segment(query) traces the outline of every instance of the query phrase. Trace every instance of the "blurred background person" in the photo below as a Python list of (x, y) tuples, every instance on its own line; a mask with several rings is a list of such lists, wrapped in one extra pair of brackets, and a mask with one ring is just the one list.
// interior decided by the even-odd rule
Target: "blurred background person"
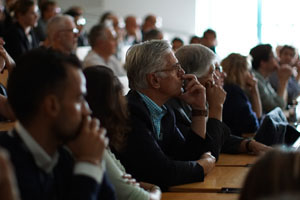
[(286, 195), (296, 195), (299, 199), (300, 177), (300, 152), (282, 148), (280, 149), (275, 149), (268, 152), (255, 163), (250, 169), (244, 182), (242, 190), (240, 195), (239, 200), (251, 200), (264, 199), (264, 197), (277, 196), (285, 194)]
[[(287, 102), (290, 106), (291, 105), (295, 104), (296, 99), (300, 94), (300, 87), (299, 83), (300, 79), (300, 64), (299, 64), (295, 66), (294, 64), (296, 56), (296, 50), (293, 46), (285, 45), (279, 49), (279, 58), (278, 56), (279, 61), (279, 67), (287, 67), (292, 68), (293, 72), (288, 81), (287, 86)], [(279, 82), (279, 78), (278, 78), (280, 71), (275, 71), (277, 72), (273, 72), (269, 79), (271, 84), (273, 88), (277, 91), (280, 83)]]
[(37, 27), (34, 28), (34, 30), (39, 41), (39, 42), (43, 42), (46, 38), (46, 27), (48, 20), (60, 13), (60, 9), (55, 1), (49, 0), (50, 1), (45, 1), (45, 2), (41, 4), (40, 11), (41, 15), (38, 21), (38, 23)]
[(30, 0), (18, 0), (15, 5), (14, 11), (15, 15), (16, 21), (5, 34), (4, 39), (5, 43), (5, 47), (7, 51), (14, 60), (18, 58), (23, 54), (31, 49), (39, 47), (39, 42), (33, 30), (37, 23), (39, 16), (38, 11), (38, 7), (35, 2), (36, 1)]
[(171, 43), (173, 51), (176, 52), (176, 50), (183, 46), (184, 44), (183, 40), (181, 38), (177, 37), (173, 38), (173, 39)]
[(77, 6), (73, 6), (64, 13), (71, 16), (74, 18), (74, 22), (79, 32), (78, 31), (78, 36), (77, 45), (78, 47), (83, 46), (89, 46), (88, 38), (88, 34), (87, 33), (84, 29), (84, 27), (86, 24), (86, 20), (83, 16), (83, 10), (81, 7)]

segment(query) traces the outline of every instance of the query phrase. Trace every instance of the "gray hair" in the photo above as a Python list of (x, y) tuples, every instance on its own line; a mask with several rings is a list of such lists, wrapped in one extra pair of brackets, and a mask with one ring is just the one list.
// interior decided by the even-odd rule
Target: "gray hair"
[(166, 56), (167, 55), (172, 52), (170, 44), (164, 40), (153, 40), (149, 41), (134, 45), (127, 51), (126, 57), (126, 61), (124, 66), (127, 70), (127, 74), (129, 82), (129, 87), (135, 90), (146, 89), (148, 88), (147, 77), (146, 79), (147, 74), (152, 73), (159, 70), (162, 70), (167, 63)]
[(66, 15), (58, 15), (53, 17), (52, 17), (47, 24), (46, 31), (48, 39), (51, 41), (53, 40), (53, 37), (55, 37), (55, 33), (56, 33), (65, 27), (67, 21), (74, 21), (74, 18), (72, 16)]
[(191, 44), (182, 47), (177, 50), (175, 54), (178, 60), (182, 67), (185, 71), (187, 73), (195, 74), (198, 78), (204, 75), (212, 64), (217, 60), (216, 54), (213, 51), (206, 47), (200, 44)]

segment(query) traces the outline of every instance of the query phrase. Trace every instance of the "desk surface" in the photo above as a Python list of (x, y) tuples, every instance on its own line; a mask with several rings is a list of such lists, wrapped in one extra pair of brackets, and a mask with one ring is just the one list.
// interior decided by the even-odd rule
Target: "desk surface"
[(13, 128), (15, 124), (15, 122), (0, 122), (0, 131), (8, 131), (12, 129), (13, 129)]
[(171, 192), (167, 192), (162, 194), (162, 200), (183, 200), (181, 199), (190, 200), (237, 200), (239, 196), (238, 194), (234, 194), (216, 193), (178, 193), (174, 192), (170, 193)]
[(255, 163), (255, 162), (258, 158), (259, 157), (255, 155), (245, 154), (220, 154), (219, 159), (216, 164), (216, 166), (230, 166), (235, 167), (233, 166), (240, 167), (246, 167), (251, 165)]
[(242, 185), (245, 178), (249, 169), (248, 167), (225, 167), (217, 166), (205, 177), (204, 182), (198, 182), (194, 183), (175, 186), (169, 188), (169, 191), (176, 192), (218, 192), (222, 191), (222, 188), (242, 188)]

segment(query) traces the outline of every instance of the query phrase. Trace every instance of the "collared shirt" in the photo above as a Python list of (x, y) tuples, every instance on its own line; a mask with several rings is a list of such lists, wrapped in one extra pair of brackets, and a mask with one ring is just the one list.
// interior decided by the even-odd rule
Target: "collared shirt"
[(255, 76), (258, 80), (258, 87), (260, 95), (263, 111), (263, 113), (266, 113), (270, 111), (276, 107), (280, 107), (283, 109), (285, 106), (285, 102), (282, 97), (278, 96), (278, 95), (271, 85), (269, 80), (263, 77), (258, 71), (254, 70), (253, 71)]
[(90, 50), (87, 55), (84, 59), (83, 63), (85, 68), (88, 67), (98, 65), (103, 65), (109, 68), (113, 71), (116, 76), (125, 76), (126, 74), (126, 72), (122, 65), (117, 59), (114, 55), (112, 55), (109, 57), (107, 62), (98, 54), (95, 51), (91, 50)]
[(151, 119), (158, 139), (162, 139), (162, 135), (160, 131), (161, 125), (161, 120), (166, 113), (167, 110), (165, 106), (160, 107), (153, 101), (150, 98), (143, 94), (139, 92), (138, 93), (142, 98), (146, 105), (150, 113)]
[[(40, 146), (22, 125), (18, 120), (15, 128), (25, 145), (33, 156), (35, 162), (38, 167), (44, 171), (49, 174), (53, 172), (53, 170), (57, 163), (59, 158), (59, 153), (55, 152), (54, 156), (52, 157)], [(81, 175), (89, 176), (95, 180), (99, 183), (102, 181), (103, 175), (105, 168), (103, 167), (104, 165), (103, 161), (101, 167), (86, 162), (77, 162), (74, 167), (74, 174)]]

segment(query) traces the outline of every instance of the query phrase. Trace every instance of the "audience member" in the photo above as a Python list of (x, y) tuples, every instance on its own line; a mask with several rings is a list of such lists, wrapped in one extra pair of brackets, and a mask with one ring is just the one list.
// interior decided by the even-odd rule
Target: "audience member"
[(112, 12), (107, 12), (103, 14), (100, 19), (100, 23), (98, 24), (102, 24), (102, 23), (106, 24), (106, 26), (112, 26), (115, 33), (114, 37), (116, 38), (116, 49), (115, 54), (116, 58), (120, 61), (123, 61), (124, 59), (124, 51), (123, 46), (124, 48), (123, 39), (124, 33), (120, 25), (119, 18)]
[[(207, 135), (213, 136), (214, 143), (219, 143), (222, 147), (222, 152), (229, 153), (253, 153), (258, 154), (269, 149), (270, 148), (258, 142), (231, 135), (231, 131), (222, 120), (223, 105), (226, 95), (225, 91), (222, 89), (222, 85), (215, 82), (215, 68), (214, 64), (216, 61), (216, 55), (211, 50), (204, 46), (199, 44), (193, 44), (191, 45), (187, 45), (179, 49), (175, 54), (180, 64), (187, 73), (195, 74), (197, 77), (199, 82), (206, 87), (206, 97), (209, 109), (208, 112), (209, 113), (208, 120), (206, 125), (207, 129)], [(191, 120), (193, 116), (193, 112), (190, 106), (179, 98), (172, 98), (167, 104), (173, 108), (176, 116), (176, 123), (178, 128), (184, 133), (186, 129), (190, 129), (191, 125)], [(223, 143), (219, 141), (223, 139)], [(223, 135), (222, 139), (219, 138)]]
[[(224, 121), (230, 128), (234, 135), (241, 136), (246, 133), (250, 133), (255, 134), (254, 140), (270, 145), (285, 143), (291, 144), (299, 137), (299, 133), (287, 121), (281, 109), (274, 109), (262, 117), (262, 113), (261, 102), (257, 84), (257, 79), (252, 75), (250, 62), (248, 62), (247, 57), (233, 53), (224, 59), (221, 63), (225, 72), (227, 73), (227, 77), (225, 80), (225, 84), (224, 88), (228, 94), (224, 104), (223, 117), (224, 115)], [(262, 120), (260, 121), (261, 116)]]
[(130, 15), (126, 17), (125, 22), (125, 26), (126, 32), (124, 38), (124, 44), (132, 46), (130, 45), (136, 44), (142, 41), (142, 36), (140, 28), (137, 21), (136, 17)]
[(14, 12), (16, 20), (16, 23), (13, 24), (5, 34), (4, 39), (6, 43), (5, 47), (7, 51), (11, 56), (15, 60), (30, 49), (37, 48), (39, 44), (39, 42), (32, 28), (37, 25), (38, 17), (38, 8), (36, 4), (33, 0), (18, 0), (15, 5)]
[(112, 28), (105, 24), (101, 24), (99, 25), (95, 25), (91, 30), (89, 34), (89, 41), (92, 48), (84, 59), (84, 66), (87, 67), (97, 65), (103, 65), (108, 67), (112, 69), (114, 72), (116, 76), (122, 76), (126, 75), (126, 73), (123, 67), (120, 62), (119, 62), (115, 56), (117, 44), (116, 41), (116, 36), (114, 31)]
[(72, 17), (68, 15), (59, 15), (50, 19), (50, 20), (47, 25), (47, 35), (49, 44), (48, 45), (53, 49), (61, 52), (66, 54), (70, 54), (75, 52), (77, 45), (78, 34), (78, 30), (75, 25), (74, 21)]
[[(278, 64), (275, 58), (272, 50), (272, 46), (268, 44), (261, 44), (251, 49), (250, 54), (252, 57), (252, 64), (253, 72), (258, 81), (258, 87), (261, 99), (263, 113), (267, 113), (276, 107), (279, 107), (283, 109), (286, 107), (287, 93), (287, 86), (288, 80), (292, 73), (292, 68), (286, 65), (279, 68)], [(276, 93), (270, 82), (268, 79), (271, 74), (278, 69), (278, 74), (279, 84)]]
[(203, 36), (200, 41), (200, 43), (208, 47), (209, 48), (215, 53), (216, 51), (215, 49), (217, 45), (217, 36), (215, 31), (211, 29), (206, 29), (208, 30), (204, 31)]
[[(114, 199), (113, 190), (105, 175), (102, 161), (103, 153), (108, 141), (105, 137), (105, 131), (99, 127), (99, 121), (90, 117), (90, 111), (87, 103), (84, 98), (86, 92), (84, 75), (81, 70), (81, 62), (74, 56), (70, 56), (49, 50), (41, 48), (29, 52), (20, 58), (8, 81), (8, 100), (18, 120), (15, 129), (9, 133), (0, 134), (0, 145), (9, 151), (12, 164), (14, 165), (18, 184), (22, 200), (59, 199), (96, 199), (100, 197), (104, 199)], [(70, 154), (62, 145), (70, 141), (77, 147), (73, 154), (76, 160)]]
[(178, 49), (184, 45), (184, 43), (182, 39), (178, 37), (175, 37), (172, 41), (172, 43), (171, 41), (173, 51), (176, 52), (177, 50)]
[(257, 79), (252, 75), (251, 70), (251, 63), (246, 59), (248, 58), (239, 54), (233, 53), (228, 56), (220, 63), (227, 75), (225, 79), (225, 83), (224, 88), (227, 93), (226, 99), (224, 103), (223, 116), (224, 121), (230, 128), (233, 135), (241, 136), (245, 133), (254, 133), (258, 130), (259, 126), (259, 120), (262, 115), (262, 109), (260, 97), (257, 84)]
[[(293, 46), (285, 45), (279, 50), (279, 66), (282, 67), (296, 68), (292, 70), (294, 72), (290, 77), (288, 81), (287, 86), (288, 104), (290, 105), (294, 104), (293, 101), (294, 103), (296, 99), (300, 94), (300, 87), (299, 83), (300, 77), (300, 65), (298, 66), (293, 66), (295, 58), (296, 53), (296, 49)], [(271, 84), (273, 88), (277, 91), (279, 83), (278, 75), (279, 71), (277, 71), (272, 73), (269, 79)]]
[(201, 38), (195, 35), (191, 37), (189, 43), (190, 44), (200, 44), (201, 42)]
[[(212, 156), (207, 147), (213, 142), (209, 136), (206, 136), (206, 117), (204, 113), (206, 109), (205, 88), (199, 83), (194, 75), (186, 74), (179, 64), (168, 42), (161, 40), (154, 40), (135, 45), (130, 48), (127, 54), (125, 66), (128, 71), (127, 75), (129, 80), (130, 91), (127, 95), (130, 115), (131, 130), (128, 136), (127, 145), (122, 153), (117, 153), (128, 172), (134, 175), (138, 181), (146, 181), (160, 186), (163, 190), (170, 186), (175, 185), (199, 181), (203, 181), (205, 175), (209, 173), (214, 167), (216, 154)], [(175, 123), (176, 120), (172, 109), (164, 105), (169, 99), (181, 95), (186, 102), (192, 106), (197, 115), (192, 118), (192, 129), (188, 132), (183, 134), (177, 127)], [(187, 92), (182, 94), (182, 90), (183, 80), (188, 80), (189, 83), (184, 87)], [(211, 148), (217, 148), (212, 152), (218, 152), (219, 147), (216, 145)]]
[(264, 197), (277, 196), (285, 194), (287, 195), (298, 194), (299, 198), (300, 176), (300, 152), (296, 151), (280, 149), (275, 149), (268, 152), (262, 157), (251, 167), (249, 172), (244, 182), (242, 191), (239, 200), (251, 200), (264, 199)]
[[(122, 86), (118, 78), (114, 74), (112, 70), (104, 66), (93, 66), (83, 70), (87, 80), (87, 96), (86, 98), (92, 110), (92, 115), (101, 120), (101, 125), (107, 129), (107, 135), (110, 141), (109, 145), (111, 149), (113, 149), (118, 152), (122, 151), (123, 147), (126, 145), (126, 141), (129, 129), (128, 119), (127, 104), (122, 92)], [(104, 156), (108, 176), (115, 188), (117, 199), (122, 200), (133, 199), (145, 200), (149, 198), (153, 200), (160, 199), (160, 192), (159, 188), (152, 184), (140, 183), (140, 187), (136, 184), (132, 184), (128, 183), (128, 177), (129, 177), (121, 163), (116, 158), (110, 149), (106, 149)]]
[(151, 15), (147, 15), (144, 20), (142, 26), (141, 31), (142, 29), (142, 34), (145, 35), (143, 34), (153, 29), (157, 29), (156, 22), (157, 24), (157, 20), (155, 15), (149, 14)]
[(83, 16), (83, 11), (81, 7), (77, 6), (72, 6), (72, 7), (68, 9), (65, 13), (67, 15), (69, 15), (73, 17), (74, 18), (74, 22), (79, 32), (78, 33), (78, 40), (77, 42), (78, 46), (89, 46), (88, 39), (88, 35), (86, 31), (84, 29), (85, 23), (86, 25), (86, 20)]
[(41, 15), (38, 21), (37, 27), (34, 28), (34, 30), (39, 41), (39, 42), (43, 42), (46, 38), (46, 28), (48, 20), (60, 13), (60, 9), (55, 1), (49, 0), (50, 1), (45, 1), (42, 5), (41, 3), (40, 11)]
[(163, 38), (163, 34), (160, 30), (156, 29), (152, 29), (146, 32), (144, 32), (143, 39), (143, 41), (158, 40), (162, 40)]

